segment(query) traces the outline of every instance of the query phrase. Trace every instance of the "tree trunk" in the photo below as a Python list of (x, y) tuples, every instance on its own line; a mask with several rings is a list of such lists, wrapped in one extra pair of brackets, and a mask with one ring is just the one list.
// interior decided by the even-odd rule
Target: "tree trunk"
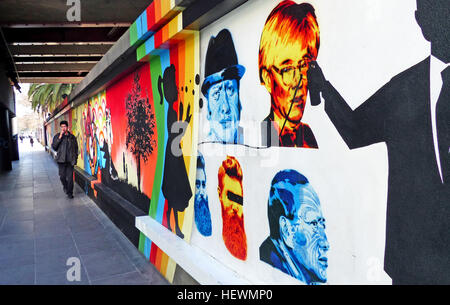
[(137, 157), (137, 170), (138, 186), (138, 191), (141, 192), (140, 185), (140, 179), (141, 181), (140, 172), (141, 172), (140, 167), (140, 154), (138, 154)]

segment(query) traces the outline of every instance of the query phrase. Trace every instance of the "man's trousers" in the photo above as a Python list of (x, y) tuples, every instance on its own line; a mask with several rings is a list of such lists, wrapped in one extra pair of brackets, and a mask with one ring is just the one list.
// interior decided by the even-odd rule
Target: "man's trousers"
[(73, 176), (74, 166), (70, 163), (65, 162), (67, 163), (58, 163), (59, 174), (62, 185), (68, 195), (73, 195), (73, 185), (74, 187), (73, 180)]

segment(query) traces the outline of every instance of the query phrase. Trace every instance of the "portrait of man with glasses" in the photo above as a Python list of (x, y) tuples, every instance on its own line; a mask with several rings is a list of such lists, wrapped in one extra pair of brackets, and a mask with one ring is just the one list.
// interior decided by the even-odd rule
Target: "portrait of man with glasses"
[(287, 0), (279, 3), (268, 16), (261, 35), (259, 53), (259, 75), (261, 84), (264, 85), (271, 97), (271, 107), (269, 115), (262, 123), (262, 146), (302, 147), (307, 148), (319, 148), (310, 126), (302, 122), (308, 91), (308, 81), (306, 75), (310, 61), (316, 60), (320, 42), (318, 25), (313, 7), (308, 3), (297, 4), (293, 1)]
[(268, 217), (270, 236), (260, 245), (260, 259), (285, 273), (307, 284), (318, 284), (327, 282), (328, 257), (327, 253), (330, 247), (325, 230), (325, 221), (318, 196), (305, 176), (294, 170), (288, 169), (278, 172), (272, 180), (268, 202)]

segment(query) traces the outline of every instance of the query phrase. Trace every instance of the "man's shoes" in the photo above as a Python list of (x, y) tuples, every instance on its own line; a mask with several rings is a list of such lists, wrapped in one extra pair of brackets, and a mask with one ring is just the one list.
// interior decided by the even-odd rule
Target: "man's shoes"
[(67, 194), (68, 196), (68, 198), (73, 199), (74, 198), (73, 194)]

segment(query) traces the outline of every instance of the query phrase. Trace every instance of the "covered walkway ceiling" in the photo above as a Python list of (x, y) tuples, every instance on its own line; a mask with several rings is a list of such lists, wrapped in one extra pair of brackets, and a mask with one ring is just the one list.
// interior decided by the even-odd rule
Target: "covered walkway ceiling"
[(4, 39), (14, 63), (14, 68), (10, 64), (10, 75), (15, 75), (20, 83), (79, 83), (83, 78), (146, 8), (153, 0), (134, 0), (130, 1), (116, 0), (80, 0), (80, 22), (69, 22), (67, 18), (67, 11), (73, 6), (68, 6), (66, 0), (1, 0), (0, 5), (0, 26), (2, 34), (0, 41)]

